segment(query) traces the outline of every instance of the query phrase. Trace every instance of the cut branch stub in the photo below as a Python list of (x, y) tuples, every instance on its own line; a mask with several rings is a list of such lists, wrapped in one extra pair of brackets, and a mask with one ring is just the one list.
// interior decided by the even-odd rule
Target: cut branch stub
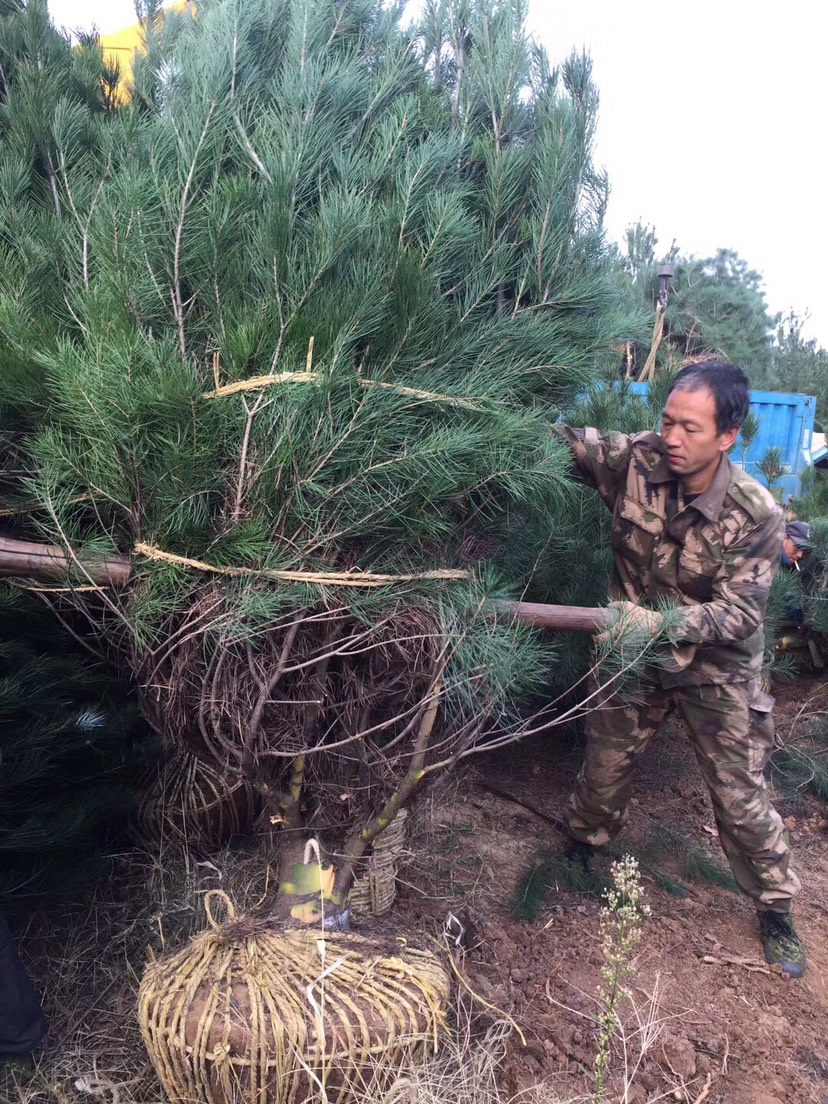
[(609, 614), (606, 609), (595, 607), (584, 607), (499, 600), (492, 603), (498, 615), (505, 619), (513, 619), (545, 629), (552, 629), (562, 631), (578, 631), (592, 633), (599, 632), (607, 627)]
[(98, 556), (84, 555), (82, 560), (77, 560), (58, 546), (0, 537), (0, 577), (25, 577), (43, 581), (75, 579), (79, 582), (124, 587), (129, 582), (131, 571), (130, 557), (119, 555)]

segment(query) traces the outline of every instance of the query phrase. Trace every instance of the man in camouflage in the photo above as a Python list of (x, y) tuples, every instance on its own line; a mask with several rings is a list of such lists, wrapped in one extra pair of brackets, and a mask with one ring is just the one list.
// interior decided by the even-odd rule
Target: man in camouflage
[(610, 593), (623, 618), (653, 634), (660, 632), (663, 617), (653, 607), (666, 598), (680, 603), (684, 620), (634, 705), (621, 699), (610, 686), (598, 691), (598, 707), (588, 714), (586, 755), (570, 805), (568, 829), (583, 857), (589, 847), (609, 843), (624, 824), (634, 766), (661, 722), (674, 706), (683, 718), (711, 796), (720, 840), (740, 889), (755, 901), (766, 958), (795, 978), (805, 973), (805, 952), (790, 920), (791, 901), (800, 884), (790, 865), (790, 848), (782, 820), (770, 801), (763, 773), (773, 746), (772, 698), (762, 691), (761, 680), (764, 646), (763, 622), (769, 589), (779, 565), (783, 533), (782, 513), (769, 492), (730, 461), (727, 455), (749, 410), (748, 381), (739, 368), (719, 361), (687, 366), (677, 375), (663, 413), (662, 432), (632, 435), (556, 426), (569, 442), (580, 479), (595, 488), (613, 514), (612, 539), (614, 566)]

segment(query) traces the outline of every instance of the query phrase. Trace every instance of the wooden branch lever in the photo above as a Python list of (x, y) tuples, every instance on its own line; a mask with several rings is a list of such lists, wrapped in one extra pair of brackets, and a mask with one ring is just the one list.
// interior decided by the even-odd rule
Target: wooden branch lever
[(123, 587), (128, 583), (131, 572), (131, 563), (128, 557), (120, 555), (98, 556), (85, 556), (80, 565), (60, 547), (51, 545), (0, 537), (0, 577), (27, 577), (42, 581), (72, 580), (80, 584), (92, 582), (97, 584)]
[(499, 600), (493, 603), (499, 615), (505, 618), (513, 619), (545, 629), (594, 633), (599, 632), (608, 625), (608, 611), (602, 608), (572, 606)]
[[(26, 577), (41, 581), (72, 580), (79, 584), (92, 583), (120, 588), (126, 586), (130, 580), (132, 565), (130, 558), (122, 555), (84, 556), (82, 561), (77, 562), (61, 548), (57, 546), (0, 537), (0, 577)], [(600, 608), (566, 606), (501, 600), (493, 603), (496, 613), (505, 619), (513, 619), (545, 629), (578, 631), (594, 633), (605, 627), (607, 620), (607, 611)]]

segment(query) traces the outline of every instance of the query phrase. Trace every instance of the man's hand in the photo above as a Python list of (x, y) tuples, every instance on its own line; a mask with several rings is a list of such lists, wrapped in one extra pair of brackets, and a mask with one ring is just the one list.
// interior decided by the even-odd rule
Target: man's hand
[(603, 644), (619, 634), (619, 630), (635, 630), (655, 637), (663, 628), (663, 616), (656, 611), (650, 610), (627, 600), (612, 602), (609, 608), (617, 611), (617, 620), (614, 619), (611, 627), (596, 635), (595, 639), (598, 644)]

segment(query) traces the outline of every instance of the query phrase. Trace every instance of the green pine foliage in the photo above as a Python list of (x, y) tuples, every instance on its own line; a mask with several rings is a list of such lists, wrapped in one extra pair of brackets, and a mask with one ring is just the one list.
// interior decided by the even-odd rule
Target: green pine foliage
[(795, 677), (799, 670), (799, 665), (794, 655), (785, 650), (785, 637), (802, 625), (806, 600), (804, 588), (799, 574), (783, 568), (778, 571), (771, 588), (766, 609), (765, 623), (765, 649), (763, 674), (766, 680), (775, 679), (789, 679)]
[(828, 634), (828, 515), (811, 519), (811, 531), (815, 547), (805, 561), (803, 572), (805, 591), (804, 609), (806, 622), (813, 631), (824, 636)]
[(685, 357), (713, 351), (726, 357), (743, 368), (752, 380), (762, 380), (770, 365), (772, 335), (777, 318), (767, 312), (762, 276), (733, 250), (719, 249), (712, 258), (676, 257), (676, 271), (673, 282), (674, 294), (667, 313), (672, 340)]
[(788, 743), (774, 750), (770, 763), (770, 771), (774, 784), (789, 801), (807, 793), (828, 802), (828, 718), (822, 714), (803, 725), (804, 733), (793, 743)]
[(801, 495), (791, 503), (799, 519), (811, 521), (828, 517), (828, 472), (821, 468), (806, 468), (801, 475)]
[(78, 888), (109, 840), (117, 840), (118, 827), (135, 800), (134, 784), (142, 766), (151, 761), (152, 747), (134, 704), (129, 703), (123, 686), (67, 633), (59, 630), (43, 604), (6, 586), (0, 589), (0, 904), (5, 911), (31, 907), (34, 902), (59, 887), (66, 891)]
[(765, 386), (776, 390), (813, 395), (817, 399), (816, 416), (818, 427), (824, 428), (828, 412), (828, 350), (818, 345), (817, 340), (805, 338), (804, 331), (807, 319), (791, 311), (781, 321), (777, 329), (772, 361)]
[(778, 749), (774, 754), (771, 761), (771, 774), (775, 784), (783, 794), (790, 798), (805, 792), (811, 793), (822, 801), (828, 801), (828, 756), (824, 745), (807, 742), (800, 746), (788, 746)]
[(558, 852), (544, 850), (538, 854), (522, 875), (512, 897), (511, 909), (513, 918), (520, 921), (529, 922), (536, 920), (547, 903), (552, 892), (568, 891), (587, 894), (602, 898), (612, 885), (611, 879), (599, 871), (585, 869), (582, 864)]
[(642, 849), (649, 864), (642, 863), (642, 869), (651, 870), (659, 869), (668, 856), (679, 877), (692, 882), (709, 883), (735, 892), (737, 887), (732, 874), (711, 853), (708, 849), (686, 832), (681, 832), (664, 824), (654, 824)]
[[(544, 849), (537, 854), (523, 872), (513, 893), (511, 905), (512, 916), (517, 920), (531, 922), (538, 919), (544, 907), (548, 905), (551, 894), (563, 891), (586, 894), (603, 898), (611, 885), (611, 880), (598, 865), (604, 858), (619, 859), (622, 853), (615, 847), (602, 849), (601, 855), (587, 869), (578, 861), (559, 851)], [(731, 873), (721, 866), (706, 848), (662, 825), (650, 832), (637, 859), (642, 872), (668, 894), (681, 899), (691, 895), (684, 881), (712, 884), (733, 891), (737, 888)]]
[[(418, 774), (416, 740), (427, 741), (429, 697), (438, 691), (442, 705), (427, 763), (444, 764), (520, 724), (519, 703), (547, 683), (556, 652), (535, 633), (491, 619), (485, 599), (524, 593), (543, 562), (551, 601), (564, 591), (572, 545), (583, 539), (566, 448), (549, 438), (548, 424), (597, 374), (608, 349), (641, 320), (618, 310), (619, 273), (601, 231), (607, 184), (591, 163), (597, 99), (587, 58), (575, 55), (556, 68), (524, 32), (525, 5), (517, 0), (433, 0), (412, 30), (401, 29), (399, 7), (361, 0), (342, 6), (316, 0), (205, 0), (196, 11), (160, 23), (146, 10), (148, 56), (137, 65), (131, 104), (115, 111), (107, 100), (108, 74), (72, 53), (45, 25), (38, 1), (5, 17), (0, 56), (7, 81), (0, 147), (0, 349), (0, 414), (7, 444), (4, 480), (18, 530), (77, 552), (137, 552), (129, 590), (73, 598), (134, 673), (146, 714), (168, 740), (186, 740), (278, 797), (292, 756), (312, 750), (306, 770), (318, 803), (352, 824)], [(375, 586), (329, 586), (319, 580), (333, 571), (398, 577)], [(35, 54), (48, 47), (57, 58), (49, 83), (32, 78)], [(208, 563), (213, 573), (180, 565), (170, 555)], [(228, 387), (268, 376), (254, 389)]]

